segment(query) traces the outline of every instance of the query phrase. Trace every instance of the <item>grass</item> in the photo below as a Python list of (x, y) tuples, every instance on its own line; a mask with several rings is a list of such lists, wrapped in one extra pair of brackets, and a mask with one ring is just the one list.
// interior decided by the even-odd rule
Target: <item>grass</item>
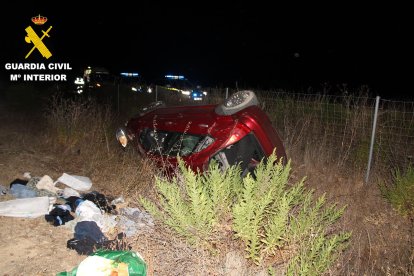
[[(412, 248), (407, 248), (406, 230), (400, 220), (391, 214), (376, 196), (376, 187), (357, 184), (363, 177), (371, 127), (373, 102), (369, 98), (354, 99), (347, 97), (296, 94), (256, 91), (264, 108), (284, 141), (288, 155), (292, 160), (292, 178), (299, 178), (304, 175), (309, 175), (308, 185), (316, 188), (315, 193), (319, 195), (327, 191), (327, 202), (338, 200), (349, 207), (339, 222), (344, 229), (352, 229), (358, 239), (352, 243), (350, 248), (330, 270), (329, 274), (344, 275), (383, 274), (394, 271), (409, 274)], [(6, 100), (14, 111), (40, 113), (47, 105), (47, 116), (37, 118), (44, 129), (42, 139), (24, 138), (27, 144), (39, 150), (45, 145), (44, 153), (58, 155), (53, 166), (91, 177), (101, 191), (129, 198), (130, 204), (138, 204), (133, 199), (141, 195), (155, 197), (154, 180), (157, 172), (149, 161), (141, 159), (135, 150), (128, 148), (123, 151), (114, 138), (115, 128), (124, 122), (140, 106), (151, 100), (151, 98), (128, 95), (117, 103), (117, 98), (113, 94), (110, 100), (99, 103), (92, 101), (78, 101), (71, 98), (50, 98), (55, 91), (55, 86), (42, 91), (28, 87), (15, 87), (6, 91)], [(138, 239), (134, 246), (144, 252), (152, 265), (152, 269), (165, 272), (174, 262), (182, 261), (181, 271), (197, 271), (199, 275), (209, 271), (216, 271), (217, 267), (222, 265), (218, 259), (225, 259), (228, 253), (238, 249), (234, 240), (228, 239), (214, 246), (221, 250), (220, 258), (200, 249), (190, 249), (185, 243), (162, 227), (156, 234)], [(382, 109), (380, 118), (392, 118), (399, 127), (393, 135), (390, 119), (384, 125), (380, 120), (375, 150), (373, 170), (376, 177), (388, 181), (392, 180), (389, 175), (390, 167), (404, 168), (403, 164), (391, 160), (403, 160), (408, 163), (407, 152), (411, 152), (410, 128), (409, 109), (398, 109), (394, 106), (387, 105), (387, 109)], [(209, 103), (218, 103), (223, 97), (223, 91), (212, 89)], [(385, 252), (395, 252), (398, 247), (408, 249), (400, 254), (390, 254)], [(285, 255), (274, 256), (276, 262), (282, 262)], [(28, 98), (20, 102), (19, 97), (27, 93)], [(398, 144), (391, 143), (394, 134)], [(386, 225), (400, 225), (398, 229)], [(386, 242), (381, 235), (386, 235)], [(271, 269), (278, 271), (278, 266)]]
[(393, 184), (386, 186), (385, 184), (381, 184), (380, 187), (382, 194), (391, 204), (398, 212), (405, 216), (409, 216), (410, 218), (414, 220), (414, 168), (410, 166), (403, 172), (398, 169), (394, 171), (393, 176)]
[(105, 189), (115, 191), (125, 196), (133, 196), (139, 193), (147, 193), (151, 191), (151, 187), (155, 172), (150, 160), (142, 159), (133, 147), (122, 148), (115, 139), (115, 130), (120, 126), (123, 119), (115, 107), (106, 100), (99, 102), (93, 97), (84, 97), (80, 98), (66, 97), (59, 92), (50, 97), (43, 114), (43, 119), (45, 126), (46, 143), (51, 149), (62, 153), (61, 159), (69, 157), (80, 163), (77, 174), (89, 175), (98, 180), (103, 180), (103, 183), (112, 182), (117, 185), (109, 184)]

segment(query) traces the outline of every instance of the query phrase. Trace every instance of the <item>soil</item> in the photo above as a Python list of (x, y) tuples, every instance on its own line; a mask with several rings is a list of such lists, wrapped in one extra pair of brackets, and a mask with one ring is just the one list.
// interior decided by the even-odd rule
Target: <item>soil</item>
[[(409, 220), (398, 215), (381, 196), (376, 184), (364, 184), (361, 177), (330, 170), (329, 168), (315, 168), (294, 159), (293, 165), (295, 177), (299, 178), (306, 175), (309, 187), (314, 188), (317, 196), (325, 193), (329, 202), (337, 202), (339, 206), (348, 205), (338, 226), (341, 230), (352, 231), (352, 239), (348, 248), (328, 274), (333, 275), (412, 275), (412, 247), (413, 239)], [(63, 271), (69, 271), (80, 263), (85, 257), (66, 247), (66, 241), (74, 237), (72, 231), (65, 227), (55, 227), (45, 221), (44, 217), (31, 219), (27, 218), (0, 217), (0, 275), (54, 275)], [(36, 117), (11, 110), (0, 104), (0, 185), (7, 186), (16, 178), (22, 178), (25, 171), (37, 176), (50, 175), (54, 180), (64, 172), (76, 171), (79, 166), (76, 162), (76, 155), (66, 154), (62, 159), (62, 152), (56, 152), (44, 146), (41, 124), (36, 124)], [(142, 255), (148, 266), (148, 275), (265, 275), (265, 268), (257, 268), (248, 264), (239, 253), (229, 249), (225, 256), (212, 256), (200, 249), (194, 249), (161, 227), (156, 227), (153, 232), (136, 236), (128, 241), (132, 248)], [(86, 175), (92, 177), (94, 189), (116, 196), (118, 191), (108, 189), (114, 184), (95, 175)], [(0, 196), (1, 201), (11, 199), (7, 196)], [(137, 198), (130, 198), (126, 201), (133, 203)]]

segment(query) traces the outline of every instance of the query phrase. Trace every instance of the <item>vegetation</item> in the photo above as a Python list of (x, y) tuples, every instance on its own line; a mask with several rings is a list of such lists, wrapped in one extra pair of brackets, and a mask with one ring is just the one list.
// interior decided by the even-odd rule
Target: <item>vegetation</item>
[(384, 183), (380, 184), (380, 187), (382, 194), (392, 205), (399, 213), (405, 216), (408, 216), (414, 219), (414, 168), (410, 165), (405, 172), (402, 172), (398, 169), (394, 170), (393, 175), (393, 184), (389, 185), (385, 185)]
[(109, 153), (109, 137), (113, 135), (112, 123), (113, 123), (112, 113), (108, 105), (98, 105), (92, 98), (86, 99), (81, 99), (63, 98), (61, 94), (56, 94), (51, 98), (45, 111), (45, 115), (47, 126), (50, 136), (55, 138), (55, 143), (65, 148), (66, 151), (74, 148), (81, 149), (91, 148), (91, 145), (98, 148), (104, 147)]
[[(283, 185), (284, 191), (277, 200), (269, 199), (264, 189), (251, 178), (238, 179), (237, 167), (233, 168), (234, 177), (224, 177), (212, 167), (204, 177), (196, 174), (185, 177), (185, 167), (172, 183), (158, 175), (151, 163), (141, 160), (134, 151), (128, 148), (122, 153), (114, 138), (115, 127), (121, 124), (143, 103), (143, 99), (135, 95), (126, 101), (122, 94), (118, 103), (116, 97), (112, 97), (111, 105), (98, 105), (94, 100), (86, 104), (85, 99), (76, 100), (71, 97), (56, 97), (49, 101), (51, 92), (54, 88), (42, 92), (42, 97), (37, 97), (40, 90), (35, 91), (22, 103), (17, 92), (26, 95), (29, 91), (16, 88), (0, 96), (9, 102), (16, 102), (15, 110), (19, 113), (40, 109), (43, 104), (48, 103), (45, 119), (47, 138), (40, 141), (53, 151), (52, 145), (65, 151), (56, 151), (61, 158), (54, 161), (59, 171), (65, 168), (93, 178), (101, 189), (105, 184), (109, 192), (132, 196), (142, 195), (141, 201), (155, 217), (164, 222), (173, 214), (187, 211), (181, 221), (175, 223), (171, 220), (170, 227), (196, 245), (205, 246), (218, 252), (226, 246), (234, 246), (228, 239), (231, 235), (239, 243), (250, 260), (269, 267), (269, 274), (280, 275), (280, 263), (286, 261), (285, 273), (292, 275), (310, 275), (329, 270), (344, 275), (380, 274), (394, 270), (410, 275), (409, 270), (405, 269), (406, 257), (403, 252), (389, 263), (377, 260), (388, 260), (390, 243), (406, 236), (403, 227), (389, 229), (389, 243), (383, 245), (372, 233), (379, 230), (385, 236), (378, 213), (385, 210), (375, 210), (377, 201), (367, 202), (366, 197), (373, 191), (372, 186), (361, 191), (350, 178), (362, 179), (361, 174), (365, 170), (369, 149), (373, 107), (372, 99), (353, 97), (309, 95), (269, 91), (256, 91), (264, 108), (282, 137), (296, 173), (308, 173), (308, 169), (314, 167), (313, 172), (329, 175), (329, 181), (318, 183), (319, 191), (327, 191), (328, 198), (336, 198), (345, 204), (350, 202), (344, 228), (356, 229), (357, 233), (353, 232), (352, 247), (348, 251), (355, 256), (364, 254), (370, 258), (344, 259), (342, 264), (333, 266), (336, 256), (346, 244), (350, 233), (336, 233), (334, 223), (344, 210), (329, 205), (323, 197), (314, 198), (314, 192), (305, 189), (305, 181)], [(413, 159), (408, 153), (412, 152), (413, 108), (409, 103), (396, 106), (389, 104), (381, 106), (374, 152), (374, 173), (383, 176), (388, 174), (390, 167), (396, 168), (392, 185), (387, 182), (381, 188), (384, 195), (398, 210), (402, 206), (402, 213), (409, 214), (412, 203), (407, 196), (413, 194), (408, 181), (401, 180), (409, 177), (409, 170), (402, 170)], [(151, 247), (151, 256), (162, 272), (164, 260), (158, 261), (160, 253)], [(171, 199), (162, 194), (158, 186), (169, 184)], [(222, 101), (223, 93), (211, 93), (211, 103)], [(247, 207), (259, 196), (259, 200), (254, 203), (251, 219), (247, 219)], [(38, 150), (40, 144), (35, 141), (35, 133), (30, 133), (28, 141)], [(163, 258), (174, 255), (171, 259), (176, 260), (176, 255), (165, 248)], [(394, 246), (406, 249), (407, 240)], [(359, 226), (349, 216), (362, 218)], [(176, 199), (176, 208), (169, 210), (172, 199)], [(386, 223), (395, 222), (395, 218), (387, 216)], [(326, 211), (331, 219), (322, 219)], [(151, 197), (154, 190), (157, 196), (155, 200)], [(295, 205), (295, 195), (301, 203)], [(342, 181), (335, 176), (344, 174)], [(162, 246), (169, 238), (165, 235)], [(349, 185), (341, 185), (345, 179)], [(198, 183), (188, 187), (186, 183)], [(207, 208), (200, 206), (212, 206), (211, 210)], [(252, 229), (251, 234), (244, 227)], [(177, 240), (172, 237), (171, 244)]]
[(156, 184), (158, 196), (155, 202), (141, 196), (140, 201), (147, 210), (156, 218), (167, 225), (180, 235), (196, 245), (211, 245), (212, 241), (225, 237), (229, 230), (234, 233), (234, 237), (244, 244), (247, 259), (251, 259), (255, 264), (260, 264), (283, 251), (288, 251), (291, 257), (289, 261), (288, 274), (295, 275), (318, 275), (324, 272), (333, 262), (350, 237), (350, 233), (333, 234), (331, 227), (343, 214), (344, 208), (338, 208), (334, 205), (326, 206), (325, 197), (321, 196), (314, 201), (312, 191), (307, 191), (304, 187), (304, 179), (293, 185), (288, 184), (291, 167), (290, 162), (284, 167), (281, 161), (277, 162), (274, 153), (266, 162), (262, 161), (256, 169), (254, 178), (251, 174), (241, 179), (239, 166), (232, 166), (222, 174), (217, 164), (213, 164), (205, 174), (198, 174), (193, 172), (180, 161), (180, 170), (171, 182), (168, 178), (156, 177)]

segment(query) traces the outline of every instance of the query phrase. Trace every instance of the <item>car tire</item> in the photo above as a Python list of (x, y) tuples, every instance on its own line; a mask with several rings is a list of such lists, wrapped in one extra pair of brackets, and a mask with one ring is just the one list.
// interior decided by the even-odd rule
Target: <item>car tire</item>
[(141, 108), (139, 111), (139, 116), (142, 116), (154, 110), (159, 108), (164, 107), (166, 106), (164, 102), (162, 101), (155, 101), (157, 102), (153, 102), (146, 106)]
[(254, 105), (258, 105), (259, 103), (257, 98), (254, 92), (250, 90), (243, 90), (237, 92), (233, 94), (225, 100), (223, 104), (217, 106), (215, 110), (217, 114), (222, 115), (230, 115), (234, 114), (247, 107)]

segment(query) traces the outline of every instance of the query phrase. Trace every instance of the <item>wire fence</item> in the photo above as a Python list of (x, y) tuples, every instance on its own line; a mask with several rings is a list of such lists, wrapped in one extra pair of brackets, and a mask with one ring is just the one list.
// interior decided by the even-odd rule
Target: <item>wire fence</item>
[[(256, 91), (261, 107), (265, 110), (284, 142), (287, 152), (303, 162), (310, 162), (320, 165), (335, 165), (355, 171), (364, 172), (371, 170), (371, 176), (376, 175), (383, 177), (391, 176), (395, 169), (404, 170), (414, 162), (414, 102), (403, 102), (379, 99), (379, 108), (376, 121), (375, 137), (371, 145), (376, 99), (363, 94), (333, 95), (289, 93), (281, 91)], [(225, 91), (211, 90), (213, 100), (212, 103), (218, 103), (225, 98)], [(371, 162), (369, 162), (371, 147), (373, 152)], [(229, 95), (236, 91), (230, 91)], [(369, 180), (369, 174), (365, 181)]]
[[(288, 155), (294, 157), (298, 163), (312, 163), (316, 166), (330, 166), (334, 165), (350, 171), (363, 173), (371, 170), (371, 175), (388, 176), (396, 169), (405, 169), (412, 164), (414, 157), (414, 102), (402, 102), (380, 99), (375, 132), (374, 142), (371, 146), (376, 98), (367, 96), (363, 93), (338, 95), (289, 93), (282, 91), (268, 91), (254, 90), (262, 108), (268, 115), (283, 141)], [(237, 90), (223, 88), (207, 89), (208, 95), (201, 103), (206, 104), (219, 104), (226, 98)], [(168, 105), (200, 104), (170, 93), (158, 92), (157, 99), (164, 101)], [(369, 159), (372, 149), (372, 159), (369, 163)]]
[(405, 102), (385, 100), (381, 100), (380, 103), (379, 112), (377, 120), (378, 121), (376, 142), (374, 148), (374, 160), (376, 165), (380, 167), (380, 169), (404, 169), (412, 165), (414, 153), (414, 102)]

